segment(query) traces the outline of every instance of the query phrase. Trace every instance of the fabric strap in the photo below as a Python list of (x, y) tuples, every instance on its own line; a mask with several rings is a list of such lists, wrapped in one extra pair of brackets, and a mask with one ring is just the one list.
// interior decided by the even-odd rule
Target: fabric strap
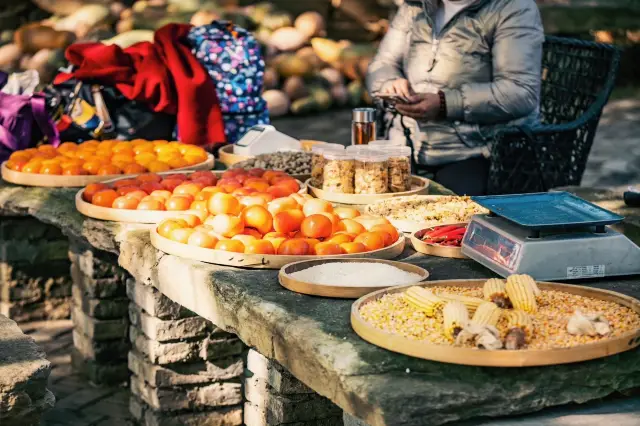
[(36, 124), (42, 133), (47, 139), (49, 143), (55, 147), (59, 146), (60, 142), (60, 138), (58, 130), (46, 111), (46, 106), (44, 97), (37, 95), (33, 95), (30, 100), (30, 103), (34, 120)]

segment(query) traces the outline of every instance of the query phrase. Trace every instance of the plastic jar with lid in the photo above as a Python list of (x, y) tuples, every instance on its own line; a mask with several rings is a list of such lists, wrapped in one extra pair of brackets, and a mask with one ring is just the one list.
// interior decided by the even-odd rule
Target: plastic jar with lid
[(361, 152), (355, 155), (355, 177), (354, 190), (356, 194), (380, 194), (388, 192), (388, 155), (386, 152), (371, 150)]
[(355, 167), (354, 156), (344, 151), (334, 150), (323, 151), (324, 163), (323, 182), (322, 187), (324, 191), (349, 194), (354, 193), (354, 181)]
[(411, 190), (412, 179), (411, 172), (411, 148), (406, 146), (397, 146), (390, 146), (383, 151), (388, 154), (389, 191), (394, 193), (407, 191)]
[(328, 151), (344, 151), (344, 146), (338, 144), (324, 143), (320, 143), (312, 146), (311, 151), (312, 155), (311, 162), (311, 185), (316, 188), (321, 188), (323, 183), (323, 171), (325, 163), (323, 152)]

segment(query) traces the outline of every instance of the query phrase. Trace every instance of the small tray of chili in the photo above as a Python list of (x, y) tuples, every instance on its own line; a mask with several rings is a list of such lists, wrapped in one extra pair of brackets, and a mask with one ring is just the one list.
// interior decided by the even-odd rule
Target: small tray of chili
[(416, 232), (411, 235), (411, 241), (413, 246), (416, 251), (424, 254), (441, 257), (463, 259), (468, 258), (462, 254), (461, 243), (467, 228), (468, 223), (457, 223), (453, 224), (440, 225), (423, 229)]

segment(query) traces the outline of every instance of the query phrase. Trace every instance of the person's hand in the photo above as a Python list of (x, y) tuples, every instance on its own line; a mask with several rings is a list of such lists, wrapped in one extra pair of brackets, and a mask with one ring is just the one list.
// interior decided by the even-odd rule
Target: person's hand
[(420, 94), (409, 97), (407, 104), (400, 103), (396, 104), (396, 110), (405, 116), (419, 120), (434, 120), (438, 115), (440, 108), (440, 98), (438, 94), (426, 93), (428, 94)]
[(382, 86), (380, 93), (386, 95), (396, 95), (408, 98), (412, 96), (413, 92), (410, 87), (408, 80), (401, 78), (395, 80), (389, 81)]

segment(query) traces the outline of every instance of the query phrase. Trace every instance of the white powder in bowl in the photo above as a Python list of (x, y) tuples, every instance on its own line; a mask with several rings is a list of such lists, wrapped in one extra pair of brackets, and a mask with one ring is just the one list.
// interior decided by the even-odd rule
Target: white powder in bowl
[(316, 284), (341, 286), (350, 287), (383, 287), (407, 284), (416, 283), (422, 280), (422, 276), (418, 274), (405, 271), (394, 266), (382, 263), (350, 262), (333, 262), (315, 266), (299, 271), (290, 274), (291, 277), (299, 281)]

